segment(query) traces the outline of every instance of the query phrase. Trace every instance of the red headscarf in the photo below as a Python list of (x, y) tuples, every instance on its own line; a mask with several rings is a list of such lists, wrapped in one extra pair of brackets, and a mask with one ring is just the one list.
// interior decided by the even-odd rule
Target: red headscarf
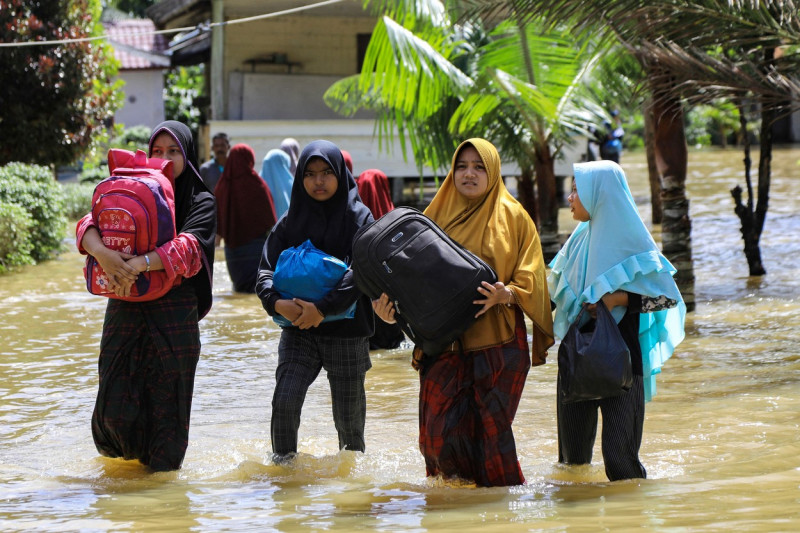
[(377, 169), (368, 169), (361, 173), (357, 181), (359, 193), (363, 202), (371, 211), (376, 220), (385, 214), (394, 209), (394, 207), (391, 197), (391, 190), (388, 178), (383, 172)]
[(253, 149), (245, 144), (237, 144), (231, 149), (222, 175), (215, 189), (217, 204), (218, 234), (225, 240), (226, 245), (233, 247), (242, 246), (260, 235), (265, 237), (276, 222), (275, 210), (271, 193), (264, 182), (254, 169), (255, 157)]
[(345, 164), (352, 174), (353, 170), (353, 162), (352, 157), (349, 152), (345, 150), (341, 150), (345, 163)]

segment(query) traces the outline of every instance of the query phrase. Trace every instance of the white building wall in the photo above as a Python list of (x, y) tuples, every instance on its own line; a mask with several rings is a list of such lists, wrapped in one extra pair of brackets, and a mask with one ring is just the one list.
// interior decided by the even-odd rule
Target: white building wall
[[(410, 146), (407, 149), (408, 162), (404, 160), (400, 144), (397, 139), (387, 148), (385, 138), (383, 147), (378, 137), (374, 135), (374, 121), (370, 119), (335, 119), (331, 120), (248, 120), (210, 121), (208, 139), (220, 132), (227, 133), (231, 139), (231, 144), (244, 143), (252, 146), (256, 155), (256, 170), (260, 172), (261, 162), (268, 151), (279, 147), (282, 140), (287, 137), (294, 137), (302, 147), (314, 140), (323, 139), (331, 141), (352, 155), (355, 176), (372, 167), (379, 169), (390, 177), (419, 177)], [(572, 176), (572, 163), (580, 161), (585, 149), (586, 138), (578, 138), (573, 144), (565, 149), (565, 158), (555, 162), (556, 175)], [(505, 177), (518, 176), (519, 170), (515, 163), (504, 161), (501, 170)], [(435, 174), (433, 168), (425, 167), (422, 172), (429, 177)], [(443, 178), (448, 169), (439, 169), (438, 176)]]
[[(234, 72), (229, 77), (230, 81), (228, 93), (228, 120), (325, 120), (345, 118), (326, 105), (323, 98), (324, 94), (331, 85), (340, 80), (342, 76), (295, 74), (269, 74)], [(364, 111), (358, 111), (356, 118), (372, 118), (374, 114)]]
[[(226, 120), (334, 119), (339, 116), (325, 105), (322, 96), (329, 86), (337, 80), (357, 73), (357, 34), (371, 34), (375, 23), (374, 17), (295, 17), (287, 16), (244, 25), (227, 27), (225, 34), (225, 82)], [(247, 63), (251, 59), (267, 57), (278, 53), (286, 58), (287, 64)]]
[[(407, 152), (409, 161), (405, 161), (398, 142), (394, 142), (390, 150), (381, 149), (379, 138), (374, 135), (374, 121), (371, 113), (361, 112), (352, 118), (342, 117), (326, 106), (321, 96), (337, 80), (357, 74), (357, 35), (372, 33), (376, 20), (373, 16), (349, 17), (287, 16), (253, 23), (226, 27), (224, 60), (226, 103), (226, 119), (209, 121), (208, 139), (218, 132), (226, 132), (233, 143), (247, 143), (256, 153), (256, 168), (260, 170), (261, 161), (269, 149), (278, 148), (283, 137), (295, 137), (302, 146), (315, 139), (328, 139), (352, 154), (356, 175), (369, 168), (378, 168), (391, 177), (417, 177), (419, 173), (409, 146)], [(572, 175), (571, 164), (585, 147), (585, 139), (578, 142), (566, 160), (557, 162), (556, 174)], [(277, 54), (284, 54), (291, 66), (279, 64), (247, 64), (249, 59)], [(503, 163), (504, 176), (514, 176), (519, 172), (515, 164)], [(425, 176), (434, 176), (434, 169), (424, 168)], [(438, 175), (442, 178), (448, 169), (439, 169)], [(236, 13), (226, 12), (226, 17), (235, 18)]]
[[(324, 74), (342, 77), (357, 73), (357, 33), (371, 33), (375, 25), (375, 18), (369, 16), (359, 17), (339, 17), (285, 16), (249, 24), (227, 26), (225, 33), (225, 53), (224, 58), (226, 75), (233, 71), (252, 71), (253, 67), (245, 63), (249, 59), (274, 53), (286, 54), (288, 61), (301, 64), (291, 68), (295, 74)], [(287, 67), (282, 65), (257, 65), (254, 71), (279, 74), (287, 72)]]
[(142, 125), (152, 128), (164, 120), (163, 87), (163, 70), (128, 70), (120, 72), (119, 76), (125, 83), (122, 89), (124, 96), (124, 104), (115, 114), (115, 123), (123, 124), (127, 127)]
[[(393, 143), (391, 152), (381, 151), (378, 138), (373, 136), (374, 120), (290, 120), (280, 121), (274, 120), (210, 121), (209, 139), (219, 132), (227, 133), (231, 139), (231, 144), (244, 143), (249, 145), (254, 149), (256, 156), (256, 170), (260, 172), (262, 160), (269, 150), (279, 148), (282, 140), (287, 137), (294, 137), (302, 147), (312, 141), (322, 139), (331, 141), (341, 149), (348, 151), (352, 156), (355, 176), (372, 167), (379, 169), (391, 177), (413, 177), (419, 175), (413, 160), (413, 155), (408, 148), (409, 162), (405, 162), (398, 141)], [(426, 175), (433, 175), (432, 169), (426, 169)]]

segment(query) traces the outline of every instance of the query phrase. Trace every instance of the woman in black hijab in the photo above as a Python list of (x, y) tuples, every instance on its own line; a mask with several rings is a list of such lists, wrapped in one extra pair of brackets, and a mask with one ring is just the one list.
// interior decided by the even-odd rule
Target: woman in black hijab
[(160, 299), (143, 302), (109, 299), (103, 329), (99, 361), (99, 389), (92, 421), (92, 432), (96, 447), (103, 456), (138, 460), (155, 471), (180, 469), (188, 444), (189, 422), (195, 371), (200, 354), (199, 321), (210, 310), (216, 221), (215, 199), (198, 174), (193, 140), (189, 128), (180, 122), (167, 121), (154, 128), (149, 145), (149, 156), (173, 161), (177, 237), (145, 254), (132, 256), (105, 247), (89, 213), (78, 223), (76, 240), (80, 251), (94, 256), (108, 276), (111, 288), (118, 296), (127, 296), (138, 273), (163, 269), (175, 286)]
[[(279, 358), (272, 404), (271, 437), (275, 459), (279, 461), (296, 453), (300, 414), (307, 390), (322, 368), (326, 370), (331, 390), (333, 413), (340, 449), (365, 451), (364, 434), (366, 407), (364, 380), (366, 372), (371, 367), (368, 338), (372, 335), (374, 326), (371, 301), (355, 287), (352, 270), (348, 269), (340, 283), (319, 301), (309, 302), (298, 299), (284, 299), (273, 286), (273, 273), (281, 252), (309, 240), (320, 250), (349, 264), (351, 258), (353, 237), (359, 228), (372, 222), (373, 218), (368, 208), (361, 202), (355, 180), (346, 165), (340, 149), (328, 141), (314, 141), (304, 148), (298, 160), (289, 209), (273, 229), (266, 243), (260, 266), (256, 291), (266, 311), (272, 316), (280, 314), (292, 322), (292, 326), (283, 329), (279, 345)], [(355, 318), (323, 322), (324, 316), (339, 314), (348, 309), (356, 301)]]

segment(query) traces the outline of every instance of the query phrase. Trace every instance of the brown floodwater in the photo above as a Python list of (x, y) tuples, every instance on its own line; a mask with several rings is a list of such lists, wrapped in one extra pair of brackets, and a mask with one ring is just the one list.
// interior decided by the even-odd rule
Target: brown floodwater
[[(643, 528), (655, 531), (800, 531), (800, 148), (775, 151), (769, 214), (761, 241), (766, 277), (749, 278), (729, 189), (743, 182), (740, 151), (691, 153), (689, 184), (693, 230), (697, 309), (686, 321), (687, 337), (664, 367), (657, 397), (648, 404), (641, 458), (649, 473), (646, 480), (607, 482), (597, 441), (594, 464), (580, 468), (557, 465), (555, 410), (556, 349), (552, 349), (548, 364), (531, 370), (514, 427), (520, 460), (528, 483), (521, 487), (481, 489), (426, 478), (417, 443), (417, 376), (409, 364), (409, 348), (374, 353), (367, 383), (366, 453), (338, 452), (324, 372), (308, 392), (300, 432), (300, 457), (289, 467), (270, 463), (269, 424), (279, 330), (267, 317), (255, 295), (234, 295), (219, 250), (212, 311), (201, 324), (202, 355), (197, 372), (189, 449), (180, 472), (149, 474), (136, 462), (98, 457), (90, 434), (90, 419), (97, 387), (97, 355), (105, 301), (86, 292), (82, 279), (82, 257), (71, 251), (50, 262), (0, 278), (0, 531), (353, 531), (589, 531)], [(625, 154), (622, 162), (645, 220), (649, 221), (648, 194), (643, 156)]]

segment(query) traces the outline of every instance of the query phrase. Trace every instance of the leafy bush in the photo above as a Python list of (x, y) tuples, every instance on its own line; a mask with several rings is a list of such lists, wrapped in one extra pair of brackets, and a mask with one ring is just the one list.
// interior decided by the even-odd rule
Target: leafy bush
[[(717, 145), (726, 146), (730, 143), (740, 143), (739, 118), (738, 111), (734, 104), (726, 100), (721, 100), (712, 105), (699, 105), (689, 109), (686, 115), (686, 128), (687, 142), (691, 145), (700, 145), (704, 146)], [(747, 117), (751, 123), (758, 122), (758, 117)]]
[(168, 71), (165, 77), (164, 99), (165, 107), (165, 118), (180, 121), (188, 126), (196, 137), (199, 129), (199, 125), (205, 123), (206, 119), (204, 109), (207, 104), (207, 98), (203, 97), (204, 77), (204, 65), (198, 65), (185, 67), (181, 66)]
[(92, 183), (62, 183), (64, 200), (64, 213), (68, 220), (77, 220), (83, 217), (91, 208), (91, 200), (95, 185)]
[(78, 178), (80, 184), (89, 186), (93, 186), (109, 176), (109, 172), (107, 164), (100, 166), (85, 168), (82, 170)]
[(66, 226), (66, 219), (63, 212), (63, 194), (61, 186), (55, 181), (52, 171), (47, 167), (36, 165), (30, 165), (14, 162), (0, 168), (0, 202), (19, 205), (28, 213), (34, 222), (31, 232), (31, 257), (36, 261), (46, 260), (55, 252), (60, 251)]
[[(84, 153), (99, 125), (111, 118), (123, 102), (122, 80), (115, 80), (120, 62), (114, 58), (114, 49), (106, 39), (87, 42), (71, 42), (53, 46), (25, 46), (6, 48), (0, 54), (0, 107), (2, 111), (2, 127), (0, 131), (0, 165), (15, 162), (61, 165), (71, 164)], [(101, 0), (27, 1), (14, 0), (0, 2), (0, 43), (60, 40), (93, 37), (105, 33), (99, 19), (104, 5)]]
[(31, 231), (34, 225), (34, 221), (24, 208), (16, 204), (0, 202), (0, 242), (0, 273), (8, 271), (11, 267), (35, 263), (30, 255), (34, 245), (31, 240)]
[(106, 130), (101, 134), (99, 133), (95, 135), (96, 140), (83, 162), (83, 168), (78, 178), (79, 182), (84, 183), (96, 184), (109, 175), (107, 163), (107, 153), (110, 148), (119, 148), (134, 151), (138, 149), (147, 150), (151, 131), (147, 126), (135, 126), (123, 130), (119, 125), (115, 125), (112, 130)]
[(151, 132), (151, 128), (141, 125), (125, 129), (121, 136), (114, 139), (114, 147), (124, 148), (133, 151), (140, 149), (146, 150), (149, 143)]

